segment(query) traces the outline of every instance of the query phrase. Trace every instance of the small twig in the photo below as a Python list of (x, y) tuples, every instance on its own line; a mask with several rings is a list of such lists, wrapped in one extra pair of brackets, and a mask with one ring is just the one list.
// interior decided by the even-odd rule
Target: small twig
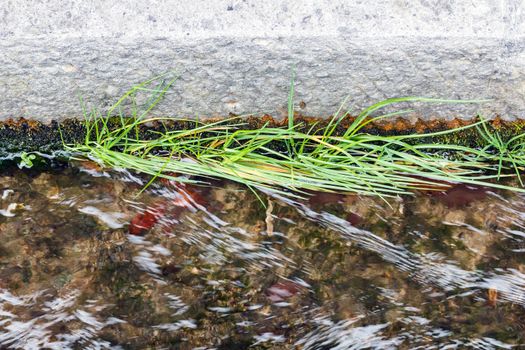
[(268, 203), (266, 211), (266, 218), (265, 220), (267, 228), (266, 231), (268, 235), (272, 236), (274, 231), (273, 220), (272, 212), (273, 210), (273, 202), (268, 197)]

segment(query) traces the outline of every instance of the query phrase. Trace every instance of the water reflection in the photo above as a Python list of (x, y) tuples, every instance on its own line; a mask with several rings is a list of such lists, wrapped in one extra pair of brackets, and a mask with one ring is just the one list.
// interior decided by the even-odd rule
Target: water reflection
[(333, 349), (415, 349), (514, 348), (524, 343), (525, 301), (525, 229), (524, 200), (520, 195), (460, 187), (442, 192), (385, 201), (352, 195), (314, 194), (308, 199), (299, 201), (268, 193), (262, 195), (266, 209), (251, 191), (230, 183), (217, 183), (208, 189), (159, 180), (142, 193), (143, 180), (138, 175), (83, 165), (58, 172), (4, 171), (0, 204), (0, 341), (1, 348), (104, 348)]

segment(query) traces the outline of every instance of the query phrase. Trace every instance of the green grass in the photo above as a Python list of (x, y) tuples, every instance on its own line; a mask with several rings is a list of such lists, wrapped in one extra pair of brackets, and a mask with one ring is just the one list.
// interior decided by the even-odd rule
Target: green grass
[[(335, 130), (348, 115), (341, 107), (324, 128), (311, 127), (308, 131), (294, 120), (293, 99), (293, 78), (288, 99), (288, 124), (282, 127), (271, 127), (267, 124), (256, 130), (245, 130), (239, 118), (210, 123), (196, 122), (190, 130), (170, 130), (166, 127), (164, 131), (155, 133), (154, 137), (144, 137), (143, 126), (154, 122), (165, 123), (168, 118), (150, 117), (149, 114), (177, 79), (162, 75), (135, 86), (127, 92), (102, 116), (96, 109), (85, 113), (86, 136), (83, 143), (65, 146), (77, 155), (89, 157), (110, 167), (122, 167), (151, 175), (153, 180), (162, 177), (184, 182), (204, 183), (207, 179), (220, 178), (239, 182), (253, 189), (264, 189), (292, 196), (300, 196), (310, 191), (348, 192), (385, 197), (409, 194), (418, 189), (431, 189), (446, 182), (453, 182), (524, 191), (521, 187), (509, 187), (498, 182), (502, 177), (517, 176), (521, 182), (520, 173), (525, 163), (525, 135), (517, 135), (505, 142), (483, 119), (472, 125), (436, 133), (392, 136), (371, 135), (363, 131), (364, 126), (373, 121), (403, 114), (406, 110), (375, 116), (382, 108), (404, 102), (445, 103), (465, 103), (480, 102), (431, 99), (419, 97), (392, 98), (375, 104), (363, 110), (343, 133), (336, 135)], [(429, 137), (458, 132), (468, 128), (475, 128), (486, 145), (477, 149), (454, 144), (424, 144), (416, 141)], [(140, 107), (136, 102), (137, 93), (150, 94), (149, 100)], [(120, 125), (113, 127), (108, 126), (109, 117), (118, 115)], [(124, 102), (128, 103), (128, 110), (124, 112)]]

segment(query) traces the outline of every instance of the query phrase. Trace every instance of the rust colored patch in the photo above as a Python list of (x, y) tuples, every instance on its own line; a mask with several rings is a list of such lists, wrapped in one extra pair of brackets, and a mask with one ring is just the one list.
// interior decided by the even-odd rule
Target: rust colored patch
[(103, 170), (103, 168), (97, 163), (93, 161), (88, 160), (84, 160), (79, 163), (79, 168), (88, 171), (102, 172)]
[[(196, 204), (204, 206), (206, 203), (205, 199), (194, 189), (191, 186), (165, 178), (161, 178), (161, 183), (175, 190), (177, 193), (177, 197), (169, 201), (164, 198), (155, 203), (152, 207), (147, 209), (144, 213), (137, 213), (130, 222), (128, 229), (129, 233), (133, 235), (143, 235), (153, 228), (162, 217), (167, 216), (173, 218), (177, 218), (181, 215), (185, 208), (191, 208)], [(177, 176), (174, 174), (169, 174), (172, 176)]]
[(432, 197), (437, 198), (440, 202), (444, 204), (450, 208), (461, 208), (467, 206), (473, 202), (481, 200), (485, 198), (487, 194), (487, 189), (483, 187), (464, 184), (455, 184), (454, 186), (444, 191), (430, 191), (428, 192)]
[(334, 204), (339, 203), (343, 201), (345, 195), (343, 194), (328, 192), (316, 192), (309, 197), (308, 198), (308, 202), (310, 205), (319, 206), (323, 206), (329, 204)]
[(129, 233), (133, 235), (143, 235), (153, 227), (164, 213), (165, 209), (165, 203), (161, 204), (157, 204), (154, 208), (148, 209), (143, 213), (137, 213), (132, 219), (128, 228)]
[(363, 218), (359, 215), (355, 213), (351, 212), (347, 214), (346, 219), (351, 224), (354, 226), (358, 225), (362, 222)]
[(278, 282), (274, 284), (266, 290), (266, 294), (267, 298), (273, 302), (280, 302), (290, 298), (300, 293), (304, 288), (304, 287), (295, 282), (287, 280), (283, 280), (285, 281)]
[(41, 124), (40, 122), (33, 120), (29, 120), (22, 117), (18, 119), (16, 119), (10, 118), (4, 122), (3, 121), (4, 125), (8, 126), (12, 128), (20, 128), (33, 129), (37, 129)]

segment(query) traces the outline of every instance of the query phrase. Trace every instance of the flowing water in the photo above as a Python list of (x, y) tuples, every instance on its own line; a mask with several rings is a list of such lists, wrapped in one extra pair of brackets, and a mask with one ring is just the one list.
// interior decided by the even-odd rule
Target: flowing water
[(147, 179), (124, 171), (107, 171), (87, 162), (72, 168), (44, 171), (8, 169), (1, 173), (0, 230), (0, 347), (8, 349), (343, 349), (519, 349), (525, 341), (525, 195), (458, 185), (444, 192), (419, 193), (415, 196), (385, 200), (353, 195), (313, 194), (307, 199), (296, 200), (259, 192), (259, 198), (250, 190), (235, 184), (220, 181), (207, 188), (156, 180), (146, 191), (140, 192)]

